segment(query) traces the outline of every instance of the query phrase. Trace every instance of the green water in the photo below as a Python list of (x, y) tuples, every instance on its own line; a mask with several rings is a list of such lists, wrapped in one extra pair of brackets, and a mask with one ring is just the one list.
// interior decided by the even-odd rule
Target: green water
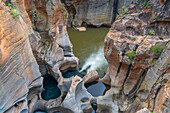
[(85, 59), (87, 58), (93, 53), (98, 51), (99, 47), (104, 46), (104, 39), (109, 30), (109, 28), (87, 28), (87, 30), (83, 32), (81, 32), (71, 28), (68, 28), (68, 33), (71, 41), (73, 45), (73, 49), (74, 53), (80, 60), (80, 64), (81, 66), (85, 63)]
[[(73, 45), (73, 51), (76, 57), (78, 57), (80, 60), (80, 66), (83, 67), (83, 65), (87, 65), (93, 62), (94, 63), (90, 65), (93, 65), (97, 66), (99, 67), (95, 67), (93, 66), (92, 69), (97, 70), (99, 70), (99, 74), (101, 71), (105, 71), (105, 69), (101, 70), (102, 67), (100, 66), (103, 64), (99, 64), (97, 63), (105, 62), (103, 66), (106, 65), (106, 61), (104, 57), (103, 51), (104, 45), (104, 39), (107, 34), (109, 30), (109, 28), (87, 28), (87, 30), (83, 32), (78, 31), (72, 28), (68, 28), (68, 33), (71, 41)], [(98, 58), (98, 61), (94, 61), (97, 60)]]
[(61, 92), (57, 85), (58, 85), (58, 83), (55, 79), (55, 78), (50, 75), (48, 75), (48, 74), (44, 76), (43, 84), (43, 88), (45, 89), (41, 94), (42, 98), (45, 100), (53, 99), (58, 98), (61, 94)]

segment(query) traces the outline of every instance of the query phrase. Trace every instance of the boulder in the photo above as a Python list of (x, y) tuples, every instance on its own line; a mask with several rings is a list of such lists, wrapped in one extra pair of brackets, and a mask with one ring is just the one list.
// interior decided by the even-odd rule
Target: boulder
[(77, 76), (76, 75), (72, 81), (69, 91), (66, 96), (66, 97), (63, 102), (62, 105), (63, 107), (71, 110), (76, 113), (88, 112), (92, 112), (93, 109), (92, 108), (90, 100), (92, 99), (92, 98), (91, 94), (87, 92), (87, 90), (84, 86), (84, 84), (83, 79)]
[(144, 108), (138, 111), (136, 112), (139, 113), (150, 113), (150, 111), (146, 108)]
[(99, 78), (98, 72), (94, 70), (88, 70), (87, 74), (83, 77), (83, 80), (85, 84), (86, 84), (97, 81)]

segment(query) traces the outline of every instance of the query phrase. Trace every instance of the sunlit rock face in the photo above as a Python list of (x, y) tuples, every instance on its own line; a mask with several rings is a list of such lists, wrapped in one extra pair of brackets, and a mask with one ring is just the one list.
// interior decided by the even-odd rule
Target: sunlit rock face
[[(109, 67), (104, 78), (99, 79), (97, 72), (93, 71), (89, 71), (83, 78), (77, 76), (69, 78), (63, 78), (60, 71), (65, 72), (69, 70), (76, 70), (78, 67), (78, 59), (73, 55), (72, 46), (67, 33), (66, 26), (67, 11), (63, 6), (60, 0), (11, 0), (12, 4), (16, 7), (19, 13), (16, 17), (14, 13), (9, 14), (11, 9), (7, 6), (10, 1), (0, 0), (0, 85), (0, 112), (11, 113), (23, 113), (28, 112), (32, 113), (38, 110), (47, 112), (76, 113), (91, 113), (95, 104), (97, 113), (107, 112), (110, 113), (116, 113), (120, 111), (128, 113), (135, 112), (144, 108), (144, 110), (165, 112), (169, 111), (169, 81), (170, 44), (169, 39), (169, 0), (150, 0), (146, 5), (140, 0), (135, 0), (134, 4), (131, 4), (126, 14), (119, 17), (112, 26), (105, 40), (105, 56), (109, 64)], [(76, 12), (75, 19), (73, 23), (78, 26), (82, 24), (84, 20), (79, 19), (82, 13), (85, 14), (81, 9), (87, 4), (90, 9), (84, 8), (87, 13), (84, 17), (90, 18), (89, 14), (95, 14), (102, 15), (100, 18), (93, 16), (94, 20), (89, 19), (86, 23), (98, 26), (101, 26), (102, 24), (111, 25), (110, 20), (113, 16), (110, 12), (111, 9), (112, 0), (86, 2), (89, 0), (73, 2), (75, 1), (65, 1), (65, 5), (72, 4), (79, 13)], [(42, 89), (42, 77), (48, 73), (48, 75), (53, 77), (51, 84), (60, 89), (54, 89), (62, 95), (55, 96), (49, 100), (42, 98), (41, 94), (45, 91), (45, 94), (53, 89), (49, 90), (44, 84), (44, 89)], [(94, 90), (99, 94), (97, 89), (102, 90), (101, 95), (94, 95), (83, 85), (92, 82), (99, 82), (88, 89)], [(106, 15), (100, 14), (100, 9), (107, 11)], [(123, 0), (124, 6), (128, 6), (125, 1), (129, 4), (130, 0)], [(105, 84), (110, 85), (112, 89), (108, 90)], [(96, 7), (96, 9), (92, 11), (91, 7)], [(47, 82), (50, 84), (45, 78), (44, 82)], [(98, 88), (100, 84), (103, 88)], [(119, 3), (119, 8), (122, 8)], [(106, 8), (111, 8), (110, 11)], [(99, 80), (103, 82), (103, 83), (97, 81)]]
[(29, 1), (25, 1), (25, 4), (26, 10), (32, 22), (33, 29), (37, 32), (36, 36), (34, 35), (30, 35), (30, 39), (34, 54), (40, 66), (40, 70), (43, 75), (47, 74), (45, 73), (50, 73), (56, 77), (59, 77), (61, 74), (59, 70), (64, 71), (70, 70), (68, 69), (74, 70), (78, 69), (78, 58), (75, 57), (73, 53), (72, 46), (71, 42), (70, 42), (66, 27), (66, 22), (67, 12), (65, 8), (62, 5), (60, 0), (44, 1), (45, 0), (36, 1), (32, 2), (31, 0)]
[[(61, 1), (59, 0), (54, 0), (46, 1), (42, 0), (38, 1), (28, 0), (14, 0), (8, 1), (2, 0), (4, 1), (0, 1), (0, 75), (1, 89), (0, 101), (1, 99), (0, 108), (0, 112), (5, 112), (10, 113), (15, 112), (15, 113), (32, 111), (33, 106), (36, 105), (39, 99), (39, 94), (42, 90), (42, 80), (41, 76), (45, 75), (46, 73), (50, 73), (57, 80), (61, 74), (60, 70), (62, 71), (66, 71), (71, 69), (76, 70), (78, 67), (78, 58), (76, 58), (72, 52), (72, 45), (69, 39), (66, 28), (64, 14), (63, 16)], [(10, 2), (14, 8), (14, 11), (17, 11), (17, 16), (15, 16), (15, 12), (10, 14), (11, 9), (8, 5)]]
[[(170, 26), (169, 21), (170, 16), (168, 13), (169, 1), (163, 1), (155, 0), (154, 2), (151, 0), (146, 3), (146, 7), (141, 1), (137, 1), (130, 5), (127, 13), (117, 19), (113, 24), (108, 34), (105, 39), (105, 56), (109, 64), (109, 67), (105, 78), (107, 81), (107, 84), (110, 78), (111, 91), (117, 99), (119, 106), (120, 111), (135, 112), (140, 109), (148, 106), (148, 99), (153, 106), (154, 102), (150, 95), (155, 95), (154, 97), (158, 96), (157, 95), (156, 91), (159, 91), (159, 89), (164, 83), (161, 84), (158, 82), (163, 81), (167, 82), (170, 76), (165, 76), (168, 71), (170, 59), (170, 53), (169, 48), (170, 50), (169, 36), (170, 38), (169, 31), (170, 33), (169, 26)], [(150, 107), (150, 111), (153, 111), (154, 107)], [(135, 106), (139, 104), (139, 107)]]
[[(7, 109), (11, 108), (8, 112), (12, 111), (16, 113), (23, 111), (28, 111), (27, 101), (27, 96), (29, 92), (29, 90), (37, 88), (32, 94), (32, 96), (33, 96), (39, 92), (41, 88), (42, 82), (41, 75), (39, 71), (39, 67), (33, 55), (30, 44), (29, 39), (29, 34), (32, 32), (29, 26), (28, 27), (25, 21), (24, 22), (24, 17), (26, 17), (26, 13), (22, 13), (21, 16), (15, 17), (9, 13), (9, 9), (4, 3), (0, 2), (0, 85), (0, 112), (5, 112)], [(12, 108), (11, 107), (13, 106), (16, 106)]]

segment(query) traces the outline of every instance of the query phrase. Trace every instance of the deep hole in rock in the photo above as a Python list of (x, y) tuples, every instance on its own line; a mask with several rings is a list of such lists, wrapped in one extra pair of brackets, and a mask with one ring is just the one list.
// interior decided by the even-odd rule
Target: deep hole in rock
[(106, 88), (106, 86), (101, 82), (94, 82), (92, 83), (86, 84), (85, 87), (86, 87), (88, 92), (93, 96), (95, 97), (102, 96), (103, 96), (104, 92)]
[(96, 113), (97, 108), (97, 104), (94, 103), (92, 104), (91, 105), (93, 109), (92, 113)]
[(87, 72), (85, 69), (83, 72), (75, 71), (68, 71), (64, 73), (62, 73), (62, 76), (65, 78), (70, 78), (70, 77), (78, 75), (79, 76), (83, 78), (86, 74)]
[(58, 98), (61, 94), (61, 92), (57, 85), (58, 85), (58, 83), (55, 79), (55, 78), (50, 75), (46, 74), (44, 77), (43, 84), (43, 88), (45, 89), (41, 94), (42, 98), (45, 100), (54, 99)]
[(34, 111), (34, 113), (48, 113), (45, 111), (41, 110), (38, 110)]
[(52, 112), (55, 113), (62, 113), (59, 111), (54, 111), (56, 112)]
[(83, 103), (89, 101), (89, 98), (87, 97), (85, 97), (81, 99), (81, 103), (82, 101)]

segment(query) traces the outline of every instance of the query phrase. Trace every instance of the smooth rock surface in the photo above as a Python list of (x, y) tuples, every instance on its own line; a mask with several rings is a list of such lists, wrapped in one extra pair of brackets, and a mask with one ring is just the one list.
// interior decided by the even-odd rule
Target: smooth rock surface
[(67, 95), (62, 104), (63, 107), (66, 108), (67, 108), (73, 111), (73, 112), (80, 113), (85, 112), (89, 111), (87, 112), (92, 112), (92, 107), (90, 102), (92, 98), (91, 94), (86, 91), (88, 90), (84, 87), (84, 83), (82, 79), (83, 78), (81, 78), (77, 76), (76, 75), (72, 81), (69, 91), (67, 94)]
[[(0, 16), (1, 14), (0, 21), (0, 85), (0, 101), (1, 99), (0, 106), (0, 112), (4, 112), (8, 109), (10, 110), (6, 112), (26, 112), (28, 111), (27, 102), (27, 96), (29, 92), (30, 89), (34, 89), (36, 87), (38, 88), (37, 92), (34, 93), (36, 93), (41, 89), (42, 81), (41, 75), (39, 69), (39, 67), (33, 55), (28, 37), (29, 37), (30, 31), (29, 26), (27, 26), (25, 22), (21, 16), (14, 18), (12, 14), (11, 16), (9, 12), (10, 9), (1, 2), (0, 3), (1, 4), (0, 11)], [(12, 107), (12, 106), (16, 105), (16, 107)]]

